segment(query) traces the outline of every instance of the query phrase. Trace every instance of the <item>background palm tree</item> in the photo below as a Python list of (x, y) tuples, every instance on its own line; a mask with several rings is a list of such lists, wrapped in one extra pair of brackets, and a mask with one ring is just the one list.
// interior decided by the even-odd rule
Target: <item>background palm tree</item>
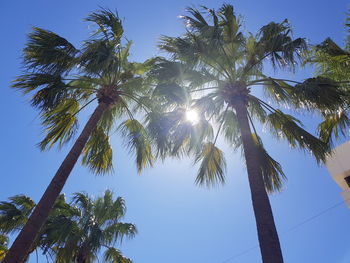
[[(50, 214), (48, 219), (44, 225), (31, 248), (30, 253), (40, 248), (44, 255), (48, 256), (57, 263), (79, 262), (94, 262), (101, 250), (104, 250), (104, 258), (106, 262), (131, 263), (131, 260), (123, 256), (119, 250), (115, 248), (116, 244), (121, 243), (124, 237), (133, 238), (137, 231), (135, 225), (128, 223), (122, 223), (121, 221), (125, 214), (126, 209), (124, 200), (120, 197), (114, 199), (111, 191), (107, 190), (102, 197), (91, 199), (86, 193), (76, 193), (71, 203), (66, 203), (64, 195), (60, 195), (55, 204)], [(0, 246), (0, 255), (4, 257), (8, 240), (5, 234), (17, 232), (23, 227), (36, 204), (29, 197), (22, 195), (18, 195), (10, 198), (10, 202), (4, 201), (0, 203)]]
[[(280, 190), (285, 176), (279, 163), (272, 158), (266, 151), (254, 125), (254, 121), (258, 121), (269, 128), (275, 137), (286, 139), (292, 148), (297, 148), (307, 151), (311, 151), (319, 162), (323, 161), (330, 147), (302, 128), (301, 122), (294, 117), (281, 111), (279, 107), (292, 107), (297, 109), (334, 108), (341, 104), (345, 95), (334, 81), (324, 78), (316, 78), (308, 79), (303, 82), (274, 78), (264, 73), (264, 62), (270, 62), (274, 69), (280, 68), (293, 69), (307, 47), (303, 38), (291, 38), (291, 29), (287, 19), (281, 23), (272, 22), (261, 28), (258, 34), (245, 34), (241, 30), (241, 24), (231, 5), (224, 5), (217, 11), (203, 7), (203, 12), (192, 8), (188, 8), (189, 16), (183, 16), (187, 32), (181, 37), (162, 36), (160, 47), (171, 55), (172, 60), (160, 59), (148, 76), (159, 83), (154, 92), (160, 101), (152, 113), (148, 115), (148, 127), (158, 147), (158, 154), (164, 157), (168, 154), (173, 155), (194, 154), (199, 167), (196, 183), (209, 185), (224, 182), (226, 165), (223, 152), (215, 145), (219, 134), (223, 134), (229, 145), (235, 149), (242, 148), (245, 157), (262, 258), (264, 263), (282, 263), (283, 258), (270, 204), (266, 190), (270, 192)], [(198, 110), (199, 120), (193, 124), (186, 120), (186, 112), (189, 108)], [(263, 100), (267, 97), (275, 103), (271, 104)], [(211, 124), (215, 123), (216, 135)]]
[[(350, 83), (350, 73), (349, 69), (350, 63), (350, 19), (348, 13), (345, 25), (348, 33), (344, 48), (342, 48), (338, 45), (330, 38), (325, 39), (322, 43), (314, 46), (309, 53), (309, 55), (304, 62), (316, 65), (316, 75), (330, 78), (339, 83), (345, 92), (349, 93)], [(345, 103), (338, 108), (333, 110), (326, 110), (322, 112), (323, 120), (317, 129), (321, 139), (330, 143), (333, 144), (333, 138), (338, 139), (342, 136), (349, 136), (348, 130), (350, 125), (349, 112), (349, 102), (348, 100), (343, 102)]]
[(33, 106), (39, 109), (46, 135), (39, 145), (42, 150), (52, 147), (56, 142), (61, 146), (72, 138), (77, 130), (77, 122), (78, 113), (96, 100), (97, 106), (70, 151), (61, 165), (29, 219), (8, 252), (4, 262), (23, 262), (34, 241), (36, 236), (46, 220), (69, 175), (80, 155), (83, 151), (82, 162), (94, 172), (99, 173), (104, 173), (112, 170), (112, 151), (109, 141), (109, 136), (116, 120), (124, 121), (120, 124), (120, 129), (125, 137), (127, 146), (135, 152), (138, 171), (154, 162), (149, 140), (143, 126), (133, 117), (133, 113), (145, 107), (141, 97), (149, 91), (143, 80), (142, 75), (152, 61), (142, 64), (129, 62), (128, 58), (131, 42), (122, 40), (123, 30), (122, 23), (116, 14), (108, 10), (102, 10), (88, 15), (86, 21), (94, 23), (97, 27), (91, 38), (83, 42), (81, 48), (77, 49), (65, 39), (50, 31), (34, 27), (31, 33), (24, 51), (24, 74), (15, 80), (13, 87), (22, 90), (24, 94), (33, 93), (31, 101)]
[(91, 199), (86, 193), (79, 193), (75, 194), (69, 208), (70, 212), (66, 213), (57, 212), (49, 218), (44, 228), (45, 236), (42, 241), (42, 245), (47, 253), (50, 249), (55, 255), (57, 263), (67, 263), (71, 262), (84, 263), (94, 262), (101, 250), (104, 250), (104, 259), (109, 262), (131, 263), (131, 260), (123, 256), (119, 250), (115, 248), (116, 244), (122, 242), (124, 237), (132, 238), (137, 232), (136, 228), (134, 224), (120, 222), (125, 214), (126, 209), (124, 200), (120, 197), (114, 200), (112, 192), (107, 190), (102, 197)]

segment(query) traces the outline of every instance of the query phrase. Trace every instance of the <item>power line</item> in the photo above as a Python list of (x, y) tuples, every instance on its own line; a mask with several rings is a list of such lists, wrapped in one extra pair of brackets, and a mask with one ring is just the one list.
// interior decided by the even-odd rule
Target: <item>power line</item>
[[(281, 234), (286, 234), (290, 232), (315, 219), (321, 216), (337, 207), (338, 207), (347, 201), (349, 201), (350, 199), (346, 199), (331, 206), (312, 216), (304, 220), (292, 227), (288, 229), (283, 233)], [(256, 245), (249, 248), (237, 254), (236, 254), (229, 258), (225, 259), (222, 263), (226, 263), (231, 261), (237, 258), (249, 253), (257, 248), (259, 248), (259, 244), (256, 244)]]

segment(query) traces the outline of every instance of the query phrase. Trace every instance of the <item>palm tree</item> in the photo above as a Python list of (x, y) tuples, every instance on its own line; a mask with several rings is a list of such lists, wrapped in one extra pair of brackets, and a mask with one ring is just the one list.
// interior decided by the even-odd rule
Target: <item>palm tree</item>
[[(131, 263), (131, 261), (123, 256), (119, 250), (113, 247), (125, 237), (133, 238), (137, 231), (135, 225), (126, 223), (119, 222), (124, 217), (126, 209), (124, 200), (120, 197), (114, 200), (112, 191), (107, 190), (102, 197), (92, 199), (84, 193), (76, 193), (73, 198), (70, 204), (65, 201), (64, 195), (60, 195), (51, 211), (48, 219), (44, 225), (31, 248), (30, 253), (38, 249), (42, 250), (44, 255), (48, 255), (58, 263), (72, 262), (91, 262), (96, 256), (101, 249), (105, 250), (104, 257), (107, 262)], [(9, 198), (11, 201), (4, 201), (0, 203), (0, 242), (0, 256), (4, 257), (8, 240), (6, 234), (20, 231), (27, 221), (30, 214), (36, 205), (34, 201), (28, 197), (23, 195), (19, 195)]]
[(102, 197), (91, 199), (86, 193), (76, 193), (74, 196), (67, 213), (62, 213), (58, 211), (50, 217), (44, 227), (45, 237), (44, 235), (41, 242), (45, 253), (52, 251), (55, 256), (57, 263), (68, 263), (72, 262), (81, 263), (89, 263), (94, 261), (101, 250), (104, 250), (104, 259), (108, 262), (131, 263), (131, 260), (123, 256), (119, 250), (115, 248), (116, 243), (121, 242), (125, 237), (132, 238), (137, 232), (136, 228), (134, 224), (121, 222), (126, 210), (124, 199), (120, 197), (114, 200), (112, 191), (107, 190)]
[[(316, 65), (316, 75), (329, 78), (335, 81), (343, 88), (344, 92), (349, 92), (350, 76), (349, 65), (350, 67), (350, 19), (349, 13), (345, 23), (348, 33), (344, 49), (338, 45), (330, 38), (325, 39), (322, 43), (314, 46), (305, 61), (305, 63)], [(333, 138), (338, 139), (342, 136), (349, 136), (348, 129), (350, 125), (349, 110), (349, 102), (348, 100), (343, 102), (345, 103), (338, 108), (333, 110), (324, 110), (322, 113), (323, 119), (318, 128), (318, 132), (321, 139), (333, 145)]]
[(94, 23), (97, 27), (91, 38), (83, 42), (82, 47), (78, 49), (65, 39), (50, 31), (35, 27), (29, 35), (28, 41), (24, 50), (24, 74), (15, 80), (13, 87), (22, 90), (25, 94), (32, 93), (32, 105), (40, 110), (43, 125), (46, 131), (46, 137), (38, 144), (42, 150), (50, 148), (57, 143), (61, 146), (72, 139), (77, 130), (77, 115), (89, 105), (97, 101), (97, 106), (53, 178), (31, 216), (11, 247), (3, 263), (23, 262), (40, 229), (44, 224), (51, 210), (79, 156), (83, 153), (82, 162), (96, 173), (104, 173), (112, 170), (112, 151), (109, 141), (109, 136), (116, 120), (124, 120), (119, 126), (130, 150), (135, 150), (137, 166), (139, 171), (144, 167), (152, 165), (153, 158), (150, 143), (142, 124), (133, 118), (133, 113), (145, 107), (142, 97), (148, 92), (148, 86), (143, 82), (142, 74), (152, 62), (148, 61), (142, 64), (129, 62), (128, 58), (131, 42), (122, 40), (123, 30), (121, 21), (115, 13), (104, 9), (87, 16), (86, 21)]
[[(254, 121), (258, 121), (270, 129), (273, 135), (287, 140), (292, 148), (297, 148), (307, 151), (311, 151), (319, 162), (323, 161), (326, 153), (329, 149), (327, 145), (301, 127), (301, 122), (294, 117), (282, 111), (279, 106), (308, 109), (316, 107), (333, 108), (342, 103), (344, 94), (335, 83), (327, 78), (311, 78), (302, 82), (271, 77), (264, 72), (264, 65), (270, 61), (274, 69), (281, 68), (293, 69), (307, 46), (303, 38), (291, 38), (291, 29), (287, 19), (281, 23), (272, 22), (262, 27), (257, 35), (242, 33), (239, 18), (235, 15), (233, 6), (225, 4), (217, 11), (203, 7), (203, 12), (192, 8), (187, 9), (190, 15), (182, 16), (186, 25), (186, 33), (180, 37), (163, 36), (159, 47), (171, 56), (172, 60), (160, 59), (148, 76), (159, 83), (154, 92), (159, 99), (163, 94), (163, 100), (158, 103), (158, 110), (166, 113), (153, 112), (148, 115), (148, 127), (158, 147), (158, 154), (164, 157), (168, 154), (172, 155), (195, 154), (195, 163), (200, 163), (196, 183), (209, 185), (225, 182), (225, 161), (223, 152), (215, 145), (219, 134), (223, 134), (229, 145), (235, 149), (242, 148), (245, 158), (263, 263), (282, 263), (283, 259), (278, 236), (267, 192), (280, 190), (285, 176), (279, 163), (272, 158), (266, 151), (254, 125)], [(200, 119), (193, 124), (186, 120), (187, 109), (196, 109)], [(261, 89), (274, 104), (266, 102)], [(214, 137), (213, 127), (218, 128)], [(209, 16), (208, 20), (203, 13)]]

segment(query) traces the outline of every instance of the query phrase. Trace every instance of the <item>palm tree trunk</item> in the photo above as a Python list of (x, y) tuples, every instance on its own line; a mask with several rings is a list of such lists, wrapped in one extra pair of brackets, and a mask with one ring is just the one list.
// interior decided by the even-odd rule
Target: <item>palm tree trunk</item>
[(239, 100), (234, 106), (236, 113), (242, 136), (243, 146), (247, 169), (248, 177), (251, 193), (252, 202), (255, 216), (258, 236), (263, 263), (283, 263), (283, 258), (278, 235), (277, 232), (269, 199), (265, 188), (261, 170), (257, 161), (258, 159), (256, 148), (252, 136), (248, 119), (248, 113), (244, 100)]
[(28, 221), (15, 240), (7, 254), (3, 262), (4, 263), (23, 263), (27, 256), (30, 248), (41, 228), (45, 223), (54, 204), (61, 191), (63, 188), (68, 177), (79, 157), (87, 141), (94, 130), (104, 111), (108, 108), (108, 104), (101, 102), (92, 114), (77, 140), (60, 166), (39, 202), (35, 208)]

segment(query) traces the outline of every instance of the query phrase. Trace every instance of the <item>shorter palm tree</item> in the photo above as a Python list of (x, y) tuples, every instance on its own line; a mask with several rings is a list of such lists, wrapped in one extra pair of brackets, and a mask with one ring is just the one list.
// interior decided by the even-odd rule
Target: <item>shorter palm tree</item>
[[(104, 250), (104, 258), (106, 262), (131, 263), (131, 260), (123, 256), (121, 252), (114, 247), (117, 242), (121, 242), (124, 237), (132, 237), (137, 233), (136, 228), (134, 224), (120, 222), (126, 211), (124, 200), (120, 197), (114, 200), (113, 195), (111, 191), (106, 191), (103, 197), (92, 199), (83, 193), (76, 193), (71, 204), (67, 203), (63, 194), (58, 198), (48, 220), (41, 230), (30, 250), (31, 253), (40, 248), (44, 255), (54, 258), (56, 263), (87, 262), (93, 262), (97, 257), (98, 252), (102, 249)], [(27, 196), (19, 195), (9, 198), (11, 200), (0, 202), (0, 260), (4, 259), (7, 249), (7, 245), (8, 239), (6, 234), (20, 231), (27, 221), (35, 206), (35, 202)]]
[(46, 235), (42, 241), (44, 252), (51, 251), (55, 254), (57, 263), (68, 263), (72, 262), (83, 263), (89, 263), (94, 261), (101, 250), (104, 250), (104, 259), (108, 262), (129, 263), (131, 260), (123, 256), (119, 250), (115, 248), (116, 244), (122, 242), (123, 238), (133, 238), (137, 232), (135, 224), (120, 222), (125, 215), (126, 209), (124, 200), (120, 197), (114, 200), (112, 191), (107, 190), (102, 197), (91, 199), (86, 193), (75, 193), (68, 213), (55, 213), (55, 216), (51, 216), (45, 225), (44, 230)]

